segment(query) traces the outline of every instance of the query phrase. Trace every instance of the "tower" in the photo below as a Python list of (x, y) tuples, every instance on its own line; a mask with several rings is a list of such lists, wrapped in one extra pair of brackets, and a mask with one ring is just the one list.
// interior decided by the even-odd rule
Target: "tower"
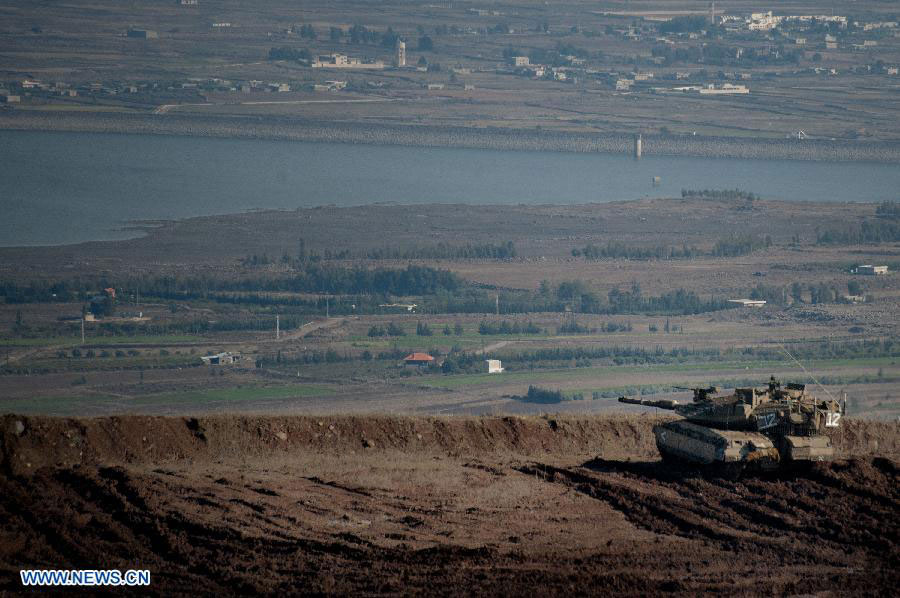
[(637, 134), (634, 138), (634, 158), (642, 158), (642, 138), (641, 134)]
[(396, 47), (395, 66), (402, 67), (406, 66), (406, 46), (404, 42), (398, 39), (396, 43)]

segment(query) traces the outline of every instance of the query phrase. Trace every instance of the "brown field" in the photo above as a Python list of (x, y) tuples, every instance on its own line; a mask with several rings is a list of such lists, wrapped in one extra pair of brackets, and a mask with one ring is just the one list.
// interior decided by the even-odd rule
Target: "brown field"
[(265, 417), (55, 419), (3, 417), (0, 436), (0, 592), (19, 592), (18, 570), (24, 567), (150, 569), (151, 585), (140, 592), (149, 595), (273, 593), (277, 592), (454, 595), (480, 593), (511, 595), (533, 592), (609, 593), (636, 596), (676, 593), (889, 595), (897, 585), (898, 426), (849, 420), (841, 438), (842, 460), (807, 470), (731, 481), (708, 474), (662, 467), (656, 460), (649, 427), (658, 420), (644, 416), (513, 418)]

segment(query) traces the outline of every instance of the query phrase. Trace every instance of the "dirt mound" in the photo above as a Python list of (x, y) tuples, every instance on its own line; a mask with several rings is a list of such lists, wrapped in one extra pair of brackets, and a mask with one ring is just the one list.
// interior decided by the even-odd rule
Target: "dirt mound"
[(0, 593), (21, 591), (17, 572), (24, 568), (150, 569), (153, 579), (149, 595), (277, 593), (347, 594), (424, 593), (434, 594), (607, 593), (631, 596), (667, 593), (792, 594), (826, 592), (863, 595), (890, 594), (899, 584), (900, 491), (897, 482), (897, 425), (849, 420), (843, 435), (844, 454), (869, 454), (797, 471), (727, 480), (660, 463), (650, 429), (659, 419), (648, 417), (562, 417), (406, 418), (390, 417), (26, 418), (10, 416), (0, 419)]
[[(89, 418), (20, 417), (11, 415), (0, 418), (0, 468), (5, 472), (22, 473), (48, 466), (190, 462), (215, 462), (304, 453), (311, 451), (350, 454), (362, 451), (394, 450), (410, 453), (426, 452), (457, 456), (512, 453), (519, 455), (557, 454), (571, 457), (652, 458), (656, 455), (652, 426), (666, 419), (648, 416), (477, 417), (313, 416), (217, 416), (192, 418), (135, 416)], [(900, 456), (900, 428), (895, 424), (850, 419), (833, 440), (842, 455)]]
[(656, 452), (651, 428), (661, 419), (643, 416), (599, 417), (443, 417), (345, 416), (316, 417), (304, 416), (279, 416), (263, 417), (219, 416), (192, 418), (131, 416), (95, 418), (69, 418), (4, 416), (0, 422), (0, 467), (9, 472), (22, 473), (48, 466), (224, 461), (313, 452), (348, 454), (364, 451), (393, 450), (409, 453), (427, 452), (455, 456), (513, 453), (523, 455), (555, 453), (573, 456), (589, 456), (602, 453), (617, 456), (649, 457)]

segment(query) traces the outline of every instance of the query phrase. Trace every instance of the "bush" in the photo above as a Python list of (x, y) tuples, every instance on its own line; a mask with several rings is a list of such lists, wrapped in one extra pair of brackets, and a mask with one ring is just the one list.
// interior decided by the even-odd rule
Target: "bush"
[(399, 326), (392, 322), (388, 326), (386, 331), (388, 335), (394, 337), (405, 336), (406, 332)]

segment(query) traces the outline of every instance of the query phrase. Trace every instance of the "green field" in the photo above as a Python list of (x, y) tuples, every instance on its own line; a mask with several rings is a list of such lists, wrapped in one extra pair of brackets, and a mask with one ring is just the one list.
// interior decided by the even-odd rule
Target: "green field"
[(186, 343), (198, 343), (206, 341), (204, 337), (189, 335), (161, 335), (157, 336), (140, 335), (136, 336), (103, 336), (87, 337), (83, 345), (80, 336), (62, 337), (14, 338), (0, 338), (0, 346), (17, 347), (93, 347), (106, 345), (137, 344), (147, 344), (160, 345)]
[[(708, 372), (710, 377), (716, 376), (716, 372), (743, 370), (749, 372), (762, 372), (756, 376), (762, 381), (770, 371), (796, 371), (798, 375), (805, 378), (801, 369), (794, 364), (781, 361), (760, 361), (756, 362), (719, 362), (692, 364), (640, 365), (618, 366), (601, 366), (571, 369), (509, 371), (502, 374), (489, 374), (485, 373), (453, 375), (433, 375), (413, 378), (407, 383), (449, 390), (481, 385), (548, 383), (557, 382), (568, 382), (581, 379), (592, 379), (625, 374), (632, 374)], [(819, 371), (841, 367), (881, 367), (895, 365), (896, 357), (874, 358), (819, 360), (807, 362), (806, 367)]]
[(283, 399), (330, 396), (336, 392), (333, 388), (322, 385), (305, 384), (285, 386), (233, 388), (189, 391), (148, 395), (133, 397), (104, 394), (71, 396), (48, 396), (0, 401), (0, 406), (5, 412), (26, 414), (37, 413), (76, 416), (90, 410), (102, 410), (109, 413), (126, 413), (151, 407), (161, 409), (168, 407), (184, 408), (185, 406), (210, 407), (219, 404), (226, 405), (235, 403)]

